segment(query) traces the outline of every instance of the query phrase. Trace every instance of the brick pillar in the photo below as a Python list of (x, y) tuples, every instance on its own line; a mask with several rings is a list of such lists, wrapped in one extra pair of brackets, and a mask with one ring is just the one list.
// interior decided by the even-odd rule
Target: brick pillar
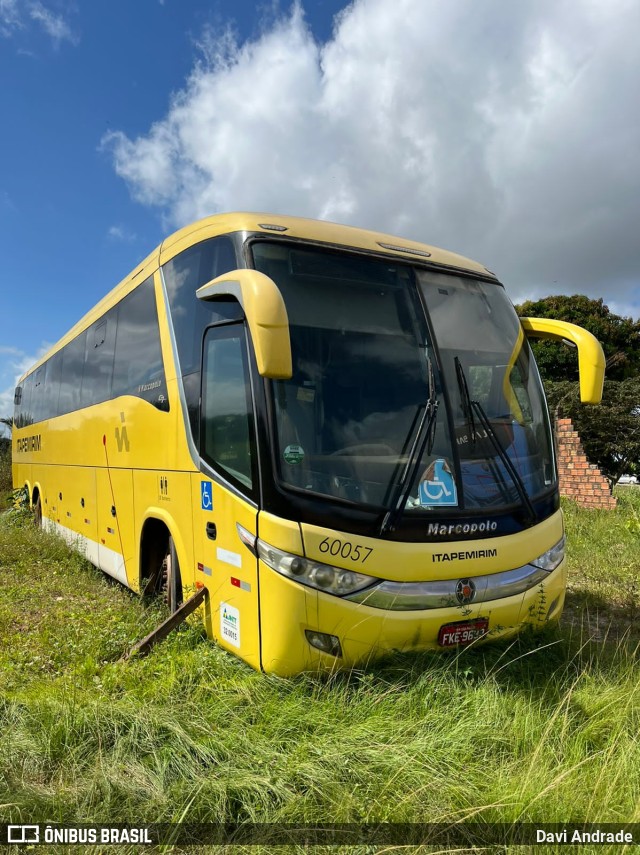
[(588, 462), (578, 434), (569, 418), (559, 418), (556, 422), (556, 442), (560, 493), (584, 507), (602, 509), (614, 509), (617, 504), (617, 499), (611, 495), (608, 482), (598, 467)]

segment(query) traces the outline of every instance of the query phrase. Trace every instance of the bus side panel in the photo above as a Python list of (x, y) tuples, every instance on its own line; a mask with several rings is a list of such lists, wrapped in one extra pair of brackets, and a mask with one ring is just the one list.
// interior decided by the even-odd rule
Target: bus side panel
[[(30, 425), (21, 429), (14, 426), (12, 433), (12, 476), (14, 489), (21, 489), (26, 486), (29, 491), (29, 501), (33, 499), (34, 490), (39, 471), (42, 467), (42, 439), (39, 429)], [(35, 447), (24, 448), (23, 442), (31, 435), (37, 438)]]
[(209, 593), (205, 619), (208, 634), (224, 648), (245, 660), (257, 670), (260, 666), (259, 598), (257, 559), (239, 538), (237, 522), (252, 534), (256, 534), (257, 510), (245, 500), (199, 473), (192, 476), (192, 503), (194, 511), (194, 530), (196, 582), (204, 585)]
[(137, 569), (135, 573), (133, 566), (136, 553), (133, 534), (133, 478), (131, 469), (99, 468), (96, 472), (99, 565), (103, 571), (128, 586), (138, 590)]
[[(64, 535), (69, 542), (76, 544), (89, 560), (95, 563), (97, 558), (97, 516), (95, 480), (95, 469), (79, 466), (66, 467), (57, 465), (48, 467), (49, 486), (47, 500), (56, 500), (56, 520), (65, 528)], [(80, 535), (81, 541), (73, 535)]]
[[(98, 564), (98, 553), (96, 541), (95, 482), (94, 470), (86, 467), (67, 467), (57, 464), (33, 465), (33, 487), (39, 489), (42, 512), (43, 528), (59, 535), (71, 546), (83, 554), (94, 564)], [(85, 524), (85, 519), (90, 520), (89, 524)], [(81, 503), (84, 498), (84, 508)]]
[(58, 493), (54, 492), (53, 485), (55, 482), (56, 468), (50, 465), (40, 464), (33, 464), (30, 468), (32, 498), (36, 490), (38, 490), (41, 504), (43, 523), (48, 519), (60, 524), (58, 509), (59, 504)]
[(14, 442), (13, 453), (12, 475), (13, 483), (13, 487), (16, 491), (26, 486), (29, 488), (29, 498), (30, 500), (33, 492), (32, 471), (32, 464), (15, 459), (17, 458)]
[(189, 498), (190, 490), (190, 474), (182, 471), (160, 470), (138, 470), (134, 472), (134, 512), (136, 536), (135, 540), (137, 557), (134, 571), (129, 573), (130, 586), (138, 588), (140, 571), (147, 573), (150, 568), (139, 568), (139, 549), (145, 521), (150, 518), (163, 521), (174, 539), (178, 555), (183, 595), (185, 600), (195, 591), (193, 529), (193, 514)]
[(15, 452), (16, 445), (14, 441), (12, 449), (12, 486), (14, 490), (21, 489), (29, 480), (26, 475), (26, 467), (16, 461), (16, 450)]
[(59, 505), (58, 492), (53, 491), (54, 477), (53, 466), (45, 465), (34, 465), (31, 469), (31, 476), (32, 480), (31, 485), (32, 495), (36, 488), (39, 490), (42, 512), (43, 524), (45, 524), (47, 519), (58, 524), (61, 523), (59, 511)]
[[(317, 612), (318, 608), (316, 591), (284, 577), (260, 561), (260, 608), (262, 643), (262, 669), (267, 673), (273, 673), (282, 676), (291, 676), (307, 670), (319, 670), (324, 664), (323, 659), (332, 659), (323, 656), (309, 644), (305, 635), (305, 629), (316, 629), (318, 624)], [(331, 660), (330, 668), (336, 661)]]
[[(322, 665), (321, 654), (307, 642), (304, 629), (316, 629), (318, 622), (317, 613), (318, 607), (316, 591), (286, 578), (259, 561), (261, 640), (261, 657), (263, 671), (283, 676), (292, 675), (307, 670), (316, 670)], [(301, 532), (299, 523), (277, 517), (262, 510), (259, 517), (259, 535), (262, 541), (290, 553), (300, 555), (304, 554)]]

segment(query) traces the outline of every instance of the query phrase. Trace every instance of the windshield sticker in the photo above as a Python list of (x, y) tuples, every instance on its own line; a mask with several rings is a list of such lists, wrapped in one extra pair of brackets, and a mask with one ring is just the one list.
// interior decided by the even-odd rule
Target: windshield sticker
[(439, 458), (429, 465), (419, 486), (419, 502), (422, 507), (440, 506), (457, 506), (457, 490), (449, 464), (444, 458)]
[(315, 396), (315, 391), (313, 388), (303, 387), (299, 387), (296, 396), (298, 401), (309, 403), (313, 403)]
[(299, 445), (295, 445), (291, 444), (286, 447), (283, 453), (283, 456), (286, 462), (293, 465), (301, 463), (305, 455), (304, 449)]

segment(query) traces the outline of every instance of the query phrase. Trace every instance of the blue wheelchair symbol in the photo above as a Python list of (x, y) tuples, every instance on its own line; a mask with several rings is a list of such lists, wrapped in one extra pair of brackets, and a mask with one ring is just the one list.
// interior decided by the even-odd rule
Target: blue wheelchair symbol
[(208, 511), (213, 510), (212, 491), (212, 486), (211, 482), (205, 481), (201, 481), (201, 504), (202, 510)]
[(444, 459), (437, 459), (434, 465), (434, 475), (433, 480), (426, 480), (421, 482), (419, 486), (419, 500), (421, 506), (457, 506), (457, 489), (451, 473), (446, 466)]

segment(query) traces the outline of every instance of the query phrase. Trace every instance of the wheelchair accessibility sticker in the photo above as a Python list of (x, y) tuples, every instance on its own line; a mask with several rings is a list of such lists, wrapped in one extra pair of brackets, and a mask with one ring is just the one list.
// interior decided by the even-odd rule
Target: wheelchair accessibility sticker
[(419, 504), (424, 507), (437, 506), (457, 506), (457, 489), (449, 465), (445, 459), (439, 458), (430, 465), (425, 478), (419, 485)]
[(213, 510), (212, 489), (212, 483), (207, 481), (201, 481), (201, 509), (207, 511)]

